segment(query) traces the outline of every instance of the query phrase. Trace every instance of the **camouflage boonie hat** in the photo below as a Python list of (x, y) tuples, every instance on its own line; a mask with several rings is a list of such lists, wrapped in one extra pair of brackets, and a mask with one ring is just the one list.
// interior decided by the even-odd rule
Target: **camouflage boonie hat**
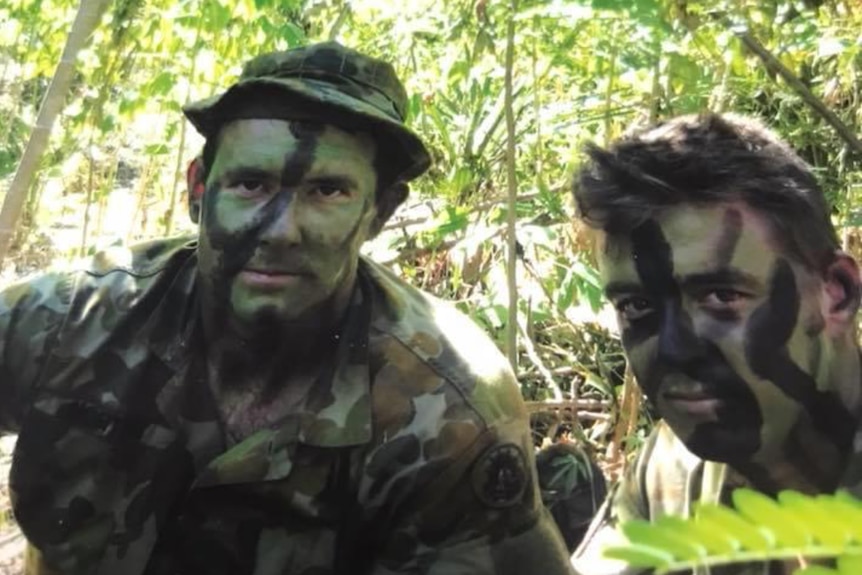
[(401, 181), (408, 181), (423, 173), (430, 166), (430, 155), (419, 137), (405, 126), (407, 95), (392, 66), (386, 62), (367, 56), (334, 42), (326, 42), (258, 56), (246, 63), (239, 80), (222, 94), (186, 105), (182, 110), (199, 132), (206, 137), (212, 136), (225, 121), (237, 118), (230, 113), (240, 103), (263, 88), (284, 92), (289, 106), (293, 97), (343, 112), (348, 116), (367, 123), (376, 139), (387, 140), (390, 145), (384, 152), (395, 164), (402, 163), (404, 168), (395, 170)]

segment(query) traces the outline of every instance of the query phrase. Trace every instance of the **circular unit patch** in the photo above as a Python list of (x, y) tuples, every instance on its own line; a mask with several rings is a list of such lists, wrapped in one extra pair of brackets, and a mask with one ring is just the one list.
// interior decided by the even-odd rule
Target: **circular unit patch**
[(474, 491), (479, 499), (486, 505), (493, 508), (504, 508), (509, 507), (520, 501), (527, 485), (527, 468), (524, 455), (519, 447), (514, 444), (505, 444), (491, 447), (484, 452), (476, 462), (472, 471), (471, 478)]

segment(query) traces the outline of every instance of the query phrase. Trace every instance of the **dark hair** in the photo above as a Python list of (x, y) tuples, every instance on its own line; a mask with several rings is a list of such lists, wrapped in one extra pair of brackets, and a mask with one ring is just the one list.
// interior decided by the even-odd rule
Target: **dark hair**
[[(398, 144), (383, 131), (358, 117), (311, 102), (286, 102), (283, 96), (278, 100), (266, 97), (266, 91), (260, 91), (260, 97), (252, 98), (245, 101), (246, 106), (232, 111), (232, 116), (223, 120), (222, 124), (235, 119), (265, 117), (285, 120), (291, 123), (291, 131), (321, 127), (326, 124), (335, 126), (350, 133), (367, 133), (376, 141), (377, 148), (372, 166), (376, 173), (377, 179), (375, 198), (377, 214), (371, 234), (376, 235), (408, 195), (409, 187), (399, 179), (403, 167), (392, 162), (392, 158), (386, 151), (387, 144), (392, 143)], [(220, 140), (218, 132), (206, 138), (201, 156), (205, 178), (213, 164)]]
[(770, 222), (785, 250), (811, 268), (819, 269), (831, 260), (831, 255), (840, 245), (830, 218), (829, 209), (821, 189), (807, 164), (786, 144), (757, 121), (737, 115), (702, 114), (678, 117), (625, 136), (606, 150), (590, 144), (587, 149), (587, 163), (575, 177), (573, 189), (579, 215), (589, 226), (600, 229), (610, 235), (627, 233), (662, 210), (684, 203), (706, 204), (739, 200), (757, 210)]

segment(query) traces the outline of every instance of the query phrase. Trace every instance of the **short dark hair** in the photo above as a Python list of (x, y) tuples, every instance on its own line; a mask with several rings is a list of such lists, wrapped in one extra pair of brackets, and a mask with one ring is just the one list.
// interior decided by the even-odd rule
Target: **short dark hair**
[[(376, 173), (377, 181), (375, 196), (377, 215), (372, 232), (375, 236), (407, 197), (409, 189), (406, 183), (399, 181), (402, 166), (393, 165), (391, 158), (386, 152), (387, 145), (398, 144), (384, 133), (359, 117), (312, 102), (297, 102), (295, 106), (285, 105), (284, 98), (277, 100), (265, 97), (267, 91), (261, 90), (262, 97), (247, 101), (250, 108), (254, 107), (256, 111), (252, 113), (245, 113), (241, 110), (236, 110), (235, 118), (225, 119), (225, 123), (233, 119), (269, 117), (276, 119), (281, 119), (304, 126), (321, 126), (325, 124), (331, 125), (350, 133), (367, 133), (375, 140), (377, 147), (372, 166)], [(201, 156), (203, 172), (203, 177), (207, 176), (214, 162), (220, 139), (220, 130), (206, 139)], [(277, 105), (261, 113), (261, 106), (265, 106), (276, 101)]]
[(663, 210), (683, 203), (706, 204), (738, 200), (757, 210), (770, 222), (785, 250), (804, 264), (818, 270), (831, 261), (832, 255), (840, 246), (825, 197), (809, 167), (790, 147), (756, 120), (734, 114), (720, 115), (708, 113), (677, 117), (623, 137), (606, 150), (592, 144), (586, 149), (587, 162), (575, 177), (573, 191), (579, 215), (590, 227), (601, 229), (610, 235), (626, 233)]

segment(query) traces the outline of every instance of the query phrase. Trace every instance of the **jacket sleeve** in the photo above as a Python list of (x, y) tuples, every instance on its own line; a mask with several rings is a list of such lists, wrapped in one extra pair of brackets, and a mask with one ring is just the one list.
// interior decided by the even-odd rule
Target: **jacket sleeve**
[(527, 414), (513, 378), (484, 392), (481, 422), (453, 418), (454, 407), (439, 422), (439, 438), (450, 455), (438, 464), (432, 459), (425, 461), (425, 468), (416, 470), (417, 483), (398, 511), (371, 572), (377, 575), (405, 574), (442, 575), (520, 575), (525, 573), (572, 574), (569, 554), (552, 518), (541, 502)]
[(0, 434), (18, 431), (20, 421), (49, 356), (56, 345), (57, 339), (68, 312), (74, 289), (74, 274), (45, 274), (13, 284), (0, 291)]

